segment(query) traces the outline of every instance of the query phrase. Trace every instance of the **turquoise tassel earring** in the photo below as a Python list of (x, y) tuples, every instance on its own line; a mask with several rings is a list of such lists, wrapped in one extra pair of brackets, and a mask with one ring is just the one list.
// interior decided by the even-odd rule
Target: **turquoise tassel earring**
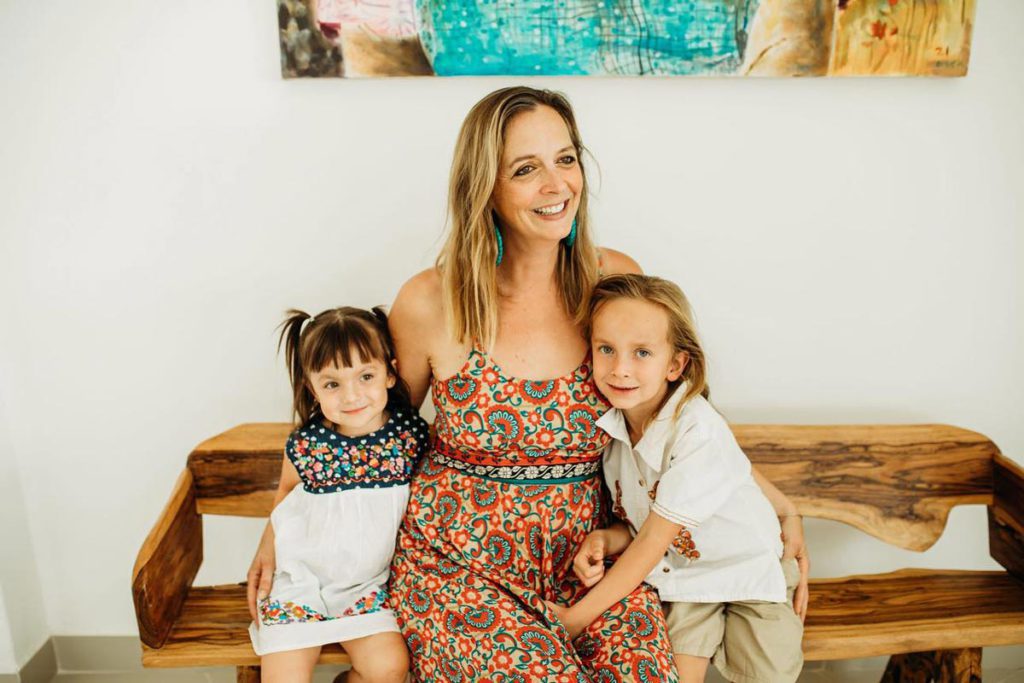
[(577, 220), (574, 218), (569, 235), (564, 239), (566, 246), (570, 248), (573, 246), (576, 239), (577, 233)]
[(494, 228), (497, 242), (497, 250), (496, 265), (501, 265), (503, 258), (503, 242), (502, 237), (500, 231), (496, 224)]

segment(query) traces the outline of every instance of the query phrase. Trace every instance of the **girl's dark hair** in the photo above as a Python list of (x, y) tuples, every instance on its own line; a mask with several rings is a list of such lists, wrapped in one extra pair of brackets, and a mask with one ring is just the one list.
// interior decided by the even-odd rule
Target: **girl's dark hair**
[(309, 382), (310, 375), (330, 365), (340, 364), (346, 367), (352, 367), (355, 353), (365, 361), (376, 360), (383, 362), (388, 372), (395, 380), (394, 386), (388, 389), (388, 407), (393, 408), (411, 407), (411, 398), (408, 386), (396, 372), (393, 363), (395, 356), (394, 345), (388, 327), (386, 314), (381, 307), (375, 307), (369, 311), (352, 307), (340, 307), (325, 311), (313, 317), (303, 311), (291, 309), (282, 325), (277, 351), (283, 347), (293, 392), (293, 420), (298, 426), (303, 424), (320, 412)]

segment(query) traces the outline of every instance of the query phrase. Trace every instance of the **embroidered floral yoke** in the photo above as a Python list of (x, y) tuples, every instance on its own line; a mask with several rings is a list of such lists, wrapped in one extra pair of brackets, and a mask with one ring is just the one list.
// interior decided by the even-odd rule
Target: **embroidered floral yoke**
[(605, 522), (599, 459), (608, 438), (594, 424), (608, 406), (595, 390), (588, 361), (565, 377), (539, 382), (511, 379), (483, 352), (474, 348), (463, 368), (453, 377), (432, 384), (436, 413), (434, 451), (412, 480), (409, 505), (392, 568), (392, 606), (412, 654), (415, 680), (454, 683), (551, 681), (581, 683), (592, 681), (675, 681), (675, 675), (657, 593), (645, 585), (610, 610), (573, 643), (542, 600), (568, 604), (584, 592), (570, 569), (575, 552), (585, 535)]

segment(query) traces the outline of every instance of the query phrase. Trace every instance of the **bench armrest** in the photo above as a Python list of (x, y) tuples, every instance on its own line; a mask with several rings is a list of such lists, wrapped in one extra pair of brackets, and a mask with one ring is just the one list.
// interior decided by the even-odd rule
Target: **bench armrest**
[(185, 599), (202, 561), (202, 530), (201, 517), (196, 511), (196, 493), (191, 473), (186, 469), (178, 478), (170, 499), (140, 549), (132, 574), (133, 598), (141, 641), (151, 648), (158, 648), (163, 645), (180, 613)]
[(1012, 574), (1024, 582), (1024, 468), (1000, 454), (993, 458), (993, 501), (988, 510), (989, 524), (989, 543), (991, 556)]

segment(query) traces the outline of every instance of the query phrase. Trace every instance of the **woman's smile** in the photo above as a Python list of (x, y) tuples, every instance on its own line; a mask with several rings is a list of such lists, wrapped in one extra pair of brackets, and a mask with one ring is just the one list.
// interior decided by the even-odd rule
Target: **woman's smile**
[(534, 209), (534, 213), (535, 213), (546, 219), (553, 220), (561, 219), (564, 216), (569, 205), (569, 200), (567, 199), (559, 203), (545, 206), (540, 208)]
[(492, 199), (505, 238), (558, 240), (568, 235), (579, 205), (583, 184), (583, 176), (576, 149), (566, 123), (556, 111), (545, 105), (517, 115), (508, 125), (503, 155)]

